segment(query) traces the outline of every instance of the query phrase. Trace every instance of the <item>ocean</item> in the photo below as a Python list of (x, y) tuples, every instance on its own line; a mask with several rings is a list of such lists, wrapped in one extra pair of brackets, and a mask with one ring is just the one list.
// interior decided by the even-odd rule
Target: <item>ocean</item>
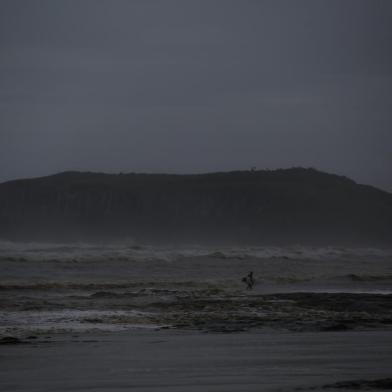
[[(94, 244), (80, 243), (72, 244), (17, 243), (0, 241), (0, 336), (16, 336), (24, 338), (48, 333), (114, 331), (122, 330), (175, 328), (225, 332), (262, 328), (298, 330), (317, 330), (339, 328), (371, 328), (392, 324), (391, 296), (392, 290), (392, 249), (293, 246), (287, 247), (255, 247), (151, 246), (128, 243)], [(255, 285), (248, 291), (241, 278), (251, 271), (255, 276)]]

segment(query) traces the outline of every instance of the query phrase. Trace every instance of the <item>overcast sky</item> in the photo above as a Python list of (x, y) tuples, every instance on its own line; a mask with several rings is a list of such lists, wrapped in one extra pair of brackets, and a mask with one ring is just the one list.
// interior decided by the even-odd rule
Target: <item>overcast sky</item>
[(286, 0), (222, 1), (204, 0), (0, 0), (0, 181), (16, 178), (44, 175), (67, 170), (81, 170), (115, 172), (169, 172), (184, 173), (256, 168), (312, 167), (348, 176), (359, 182), (372, 184), (392, 192), (392, 0)]

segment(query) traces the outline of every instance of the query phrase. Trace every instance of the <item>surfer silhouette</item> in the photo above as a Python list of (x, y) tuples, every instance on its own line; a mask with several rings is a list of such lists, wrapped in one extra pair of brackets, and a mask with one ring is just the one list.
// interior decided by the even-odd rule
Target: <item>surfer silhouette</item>
[(255, 282), (255, 280), (253, 276), (253, 271), (250, 271), (247, 276), (243, 277), (242, 280), (245, 284), (246, 282), (246, 288), (247, 290), (251, 290), (252, 289)]

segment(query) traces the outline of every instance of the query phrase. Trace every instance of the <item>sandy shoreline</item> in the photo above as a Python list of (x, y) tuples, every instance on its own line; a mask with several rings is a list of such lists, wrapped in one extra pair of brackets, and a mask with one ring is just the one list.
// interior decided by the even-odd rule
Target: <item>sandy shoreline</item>
[(288, 391), (297, 388), (321, 387), (332, 382), (362, 379), (379, 379), (389, 377), (392, 360), (392, 331), (304, 332), (300, 333), (286, 332), (249, 332), (238, 334), (201, 333), (196, 331), (162, 330), (158, 331), (134, 330), (125, 332), (105, 334), (55, 335), (49, 340), (43, 336), (29, 344), (3, 345), (0, 351), (0, 391), (41, 391), (97, 391), (114, 392), (130, 390), (135, 391), (242, 391)]

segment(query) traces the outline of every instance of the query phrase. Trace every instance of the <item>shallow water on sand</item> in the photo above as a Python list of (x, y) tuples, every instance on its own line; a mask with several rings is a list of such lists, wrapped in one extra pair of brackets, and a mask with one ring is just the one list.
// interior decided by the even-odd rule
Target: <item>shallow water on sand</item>
[(392, 333), (383, 331), (304, 333), (249, 332), (241, 334), (202, 334), (191, 331), (179, 331), (175, 330), (155, 331), (139, 331), (104, 334), (93, 334), (87, 339), (80, 335), (62, 335), (46, 340), (13, 346), (2, 347), (0, 359), (0, 391), (40, 392), (67, 391), (94, 391), (117, 392), (130, 390), (147, 392), (168, 391), (194, 392), (198, 391), (225, 392), (287, 391), (304, 390), (325, 390), (323, 386), (339, 381), (383, 379), (390, 376), (390, 365), (392, 361)]

